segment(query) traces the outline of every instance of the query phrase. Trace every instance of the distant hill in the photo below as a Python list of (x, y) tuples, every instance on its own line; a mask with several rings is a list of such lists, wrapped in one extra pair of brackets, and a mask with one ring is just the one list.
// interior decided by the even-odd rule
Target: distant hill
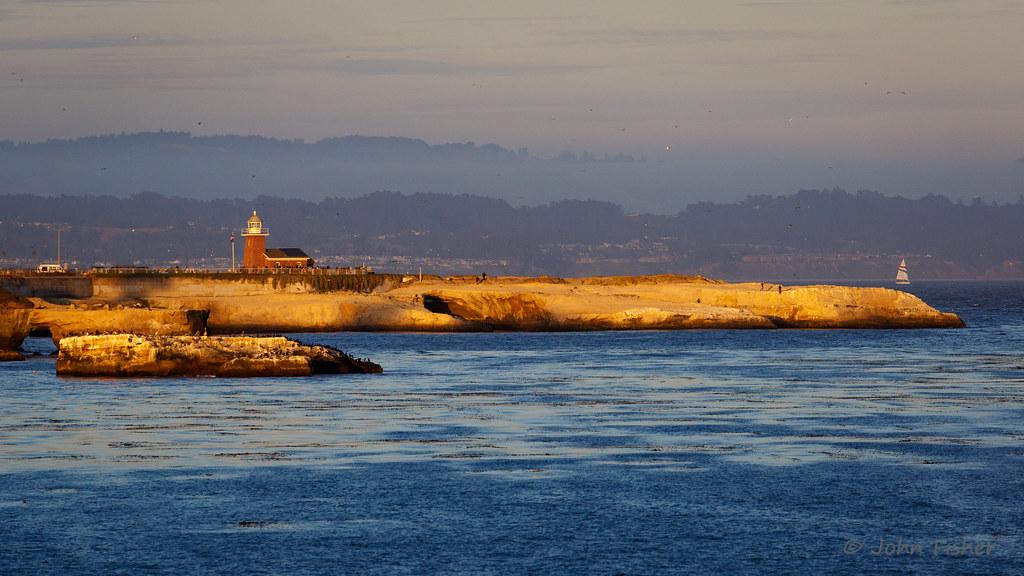
[(128, 196), (146, 191), (191, 198), (253, 198), (263, 195), (298, 198), (315, 201), (330, 197), (358, 197), (381, 189), (421, 192), (468, 193), (506, 199), (515, 205), (544, 203), (565, 198), (622, 198), (622, 191), (628, 189), (635, 208), (663, 209), (665, 191), (676, 175), (649, 167), (627, 155), (597, 156), (567, 151), (547, 159), (532, 156), (526, 148), (511, 150), (495, 144), (453, 143), (431, 145), (417, 138), (350, 136), (310, 142), (254, 136), (193, 136), (187, 132), (128, 133), (32, 143), (0, 142), (0, 194), (59, 195), (63, 194)]
[(730, 279), (871, 279), (893, 277), (899, 258), (906, 256), (914, 278), (1024, 278), (1024, 204), (955, 203), (938, 195), (915, 200), (869, 192), (805, 190), (789, 196), (755, 196), (733, 204), (698, 203), (673, 215), (629, 214), (615, 203), (567, 199), (537, 206), (516, 207), (503, 200), (472, 195), (378, 192), (354, 198), (326, 198), (316, 202), (274, 197), (205, 200), (167, 196), (149, 192), (122, 198), (111, 196), (78, 196), (0, 195), (0, 266), (31, 265), (54, 256), (56, 227), (64, 227), (64, 255), (82, 267), (98, 263), (224, 267), (230, 262), (230, 236), (256, 208), (271, 231), (269, 247), (302, 247), (323, 265), (371, 264), (383, 269), (409, 273), (419, 268), (442, 273), (535, 274), (573, 275), (659, 273), (697, 273)]

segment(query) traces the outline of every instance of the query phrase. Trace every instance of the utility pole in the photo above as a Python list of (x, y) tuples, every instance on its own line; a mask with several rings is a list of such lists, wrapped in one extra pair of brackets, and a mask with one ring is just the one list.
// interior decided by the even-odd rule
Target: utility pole
[(231, 270), (233, 273), (236, 269), (235, 248), (235, 237), (233, 231), (230, 236), (231, 250)]
[(58, 226), (57, 231), (57, 261), (56, 259), (57, 265), (62, 267), (61, 256), (61, 228), (62, 227)]

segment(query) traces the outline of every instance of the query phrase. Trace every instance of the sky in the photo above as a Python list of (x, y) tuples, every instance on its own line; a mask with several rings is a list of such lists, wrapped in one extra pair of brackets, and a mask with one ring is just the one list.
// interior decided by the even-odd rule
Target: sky
[(350, 134), (410, 136), (432, 142), (492, 142), (546, 156), (564, 150), (641, 155), (677, 175), (679, 193), (693, 200), (739, 198), (752, 193), (788, 193), (800, 188), (838, 186), (914, 197), (933, 192), (961, 198), (1016, 200), (1024, 187), (1024, 3), (1014, 0), (729, 0), (649, 2), (531, 1), (397, 1), (366, 3), (301, 0), (270, 2), (250, 0), (0, 0), (0, 139), (31, 141), (127, 131), (186, 130), (196, 134), (253, 134), (311, 140)]

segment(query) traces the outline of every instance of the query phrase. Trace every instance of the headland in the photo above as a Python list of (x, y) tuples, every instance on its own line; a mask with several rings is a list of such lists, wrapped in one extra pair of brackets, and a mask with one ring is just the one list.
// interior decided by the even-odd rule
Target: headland
[(8, 291), (2, 306), (2, 349), (15, 350), (28, 332), (49, 333), (56, 342), (68, 336), (121, 333), (155, 336), (353, 331), (537, 331), (834, 328), (955, 328), (964, 326), (957, 314), (936, 310), (911, 293), (885, 288), (820, 285), (792, 286), (769, 283), (731, 283), (702, 277), (673, 275), (593, 278), (433, 276), (377, 274), (351, 275), (301, 271), (219, 273), (156, 271), (82, 274), (55, 284), (51, 278), (8, 277), (0, 286)]

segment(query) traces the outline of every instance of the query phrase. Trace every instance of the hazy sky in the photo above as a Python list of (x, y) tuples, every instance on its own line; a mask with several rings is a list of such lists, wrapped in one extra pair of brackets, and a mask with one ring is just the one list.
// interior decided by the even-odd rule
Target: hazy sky
[(1016, 198), (1024, 189), (1024, 3), (1017, 0), (732, 0), (647, 2), (533, 1), (397, 2), (146, 0), (0, 0), (0, 139), (31, 140), (102, 133), (164, 129), (314, 139), (349, 134), (412, 136), (434, 143), (452, 141), (494, 142), (548, 156), (562, 149), (631, 153), (680, 167), (680, 189), (698, 196), (713, 183), (737, 196), (758, 192), (785, 193), (798, 187), (843, 186), (914, 196), (933, 191), (963, 197)]

